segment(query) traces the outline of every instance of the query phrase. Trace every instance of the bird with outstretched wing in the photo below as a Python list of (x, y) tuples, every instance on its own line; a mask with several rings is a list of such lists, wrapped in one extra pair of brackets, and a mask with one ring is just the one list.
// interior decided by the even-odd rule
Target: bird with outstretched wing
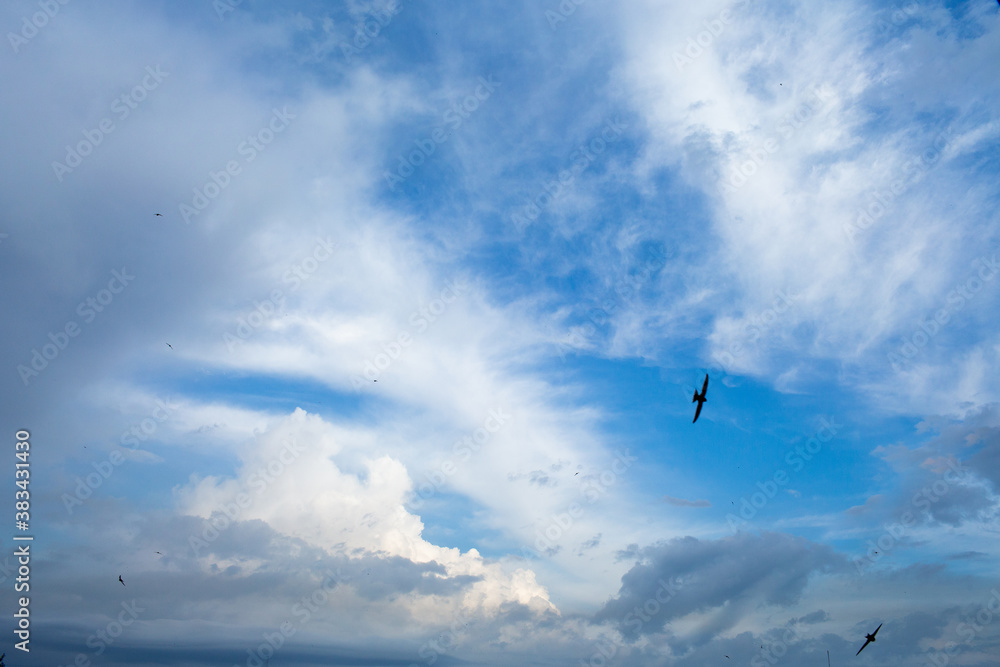
[(883, 624), (880, 624), (873, 633), (866, 634), (866, 641), (864, 645), (859, 650), (856, 656), (860, 654), (860, 653), (868, 644), (876, 641), (875, 636)]
[(709, 379), (707, 373), (700, 395), (696, 389), (693, 397), (692, 402), (698, 402), (695, 415), (692, 423), (696, 422), (702, 410), (704, 404), (707, 400), (706, 396)]

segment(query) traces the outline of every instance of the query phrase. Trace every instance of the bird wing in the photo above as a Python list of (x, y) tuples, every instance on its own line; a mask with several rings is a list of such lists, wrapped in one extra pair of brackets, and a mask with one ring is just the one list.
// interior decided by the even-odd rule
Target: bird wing
[(861, 647), (856, 655), (856, 656), (860, 654), (860, 653), (870, 642), (870, 640), (866, 640), (865, 644)]
[(881, 622), (880, 624), (874, 633), (872, 633), (872, 637), (876, 637), (874, 636), (877, 635), (877, 633), (882, 626)]
[(701, 394), (702, 394), (703, 399), (705, 397), (709, 380), (709, 376), (707, 374), (704, 382)]
[(696, 422), (699, 416), (702, 409), (704, 403), (701, 401), (699, 401), (697, 406), (695, 415), (692, 423)]

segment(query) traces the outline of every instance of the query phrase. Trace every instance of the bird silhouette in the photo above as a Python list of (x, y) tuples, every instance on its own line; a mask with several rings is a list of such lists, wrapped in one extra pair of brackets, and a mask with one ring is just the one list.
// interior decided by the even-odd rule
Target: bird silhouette
[(158, 217), (162, 217), (162, 214), (158, 213), (156, 213), (155, 216)]
[(124, 587), (125, 585), (122, 579), (122, 578), (121, 574), (119, 577), (119, 581), (123, 584)]
[(698, 403), (695, 415), (692, 423), (696, 423), (704, 404), (707, 400), (706, 396), (709, 377), (706, 373), (706, 377), (700, 394), (696, 389), (692, 401)]
[(864, 645), (859, 650), (856, 656), (860, 654), (860, 653), (868, 644), (876, 641), (875, 636), (881, 627), (882, 625), (880, 622), (880, 624), (873, 633), (866, 634), (866, 641)]
[(173, 349), (171, 345), (168, 343), (166, 343), (169, 348), (172, 349)]

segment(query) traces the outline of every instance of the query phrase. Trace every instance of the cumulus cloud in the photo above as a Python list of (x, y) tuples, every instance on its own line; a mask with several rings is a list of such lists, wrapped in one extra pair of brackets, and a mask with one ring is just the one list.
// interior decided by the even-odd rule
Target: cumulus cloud
[[(374, 554), (401, 563), (433, 564), (439, 576), (458, 579), (463, 605), (477, 613), (496, 613), (503, 604), (511, 601), (541, 610), (552, 609), (546, 590), (536, 582), (534, 572), (521, 568), (506, 573), (500, 564), (486, 562), (475, 549), (462, 553), (459, 549), (438, 547), (422, 539), (423, 522), (402, 507), (413, 486), (404, 465), (388, 456), (364, 460), (363, 469), (353, 473), (341, 470), (336, 463), (345, 436), (319, 417), (299, 409), (260, 433), (252, 445), (240, 451), (241, 463), (235, 478), (193, 477), (189, 484), (176, 490), (179, 509), (184, 513), (208, 519), (222, 519), (227, 511), (236, 512), (242, 521), (258, 520), (283, 534), (339, 555)], [(385, 574), (392, 569), (387, 566), (376, 579), (385, 590), (406, 593), (409, 589)], [(210, 553), (210, 543), (200, 549)]]

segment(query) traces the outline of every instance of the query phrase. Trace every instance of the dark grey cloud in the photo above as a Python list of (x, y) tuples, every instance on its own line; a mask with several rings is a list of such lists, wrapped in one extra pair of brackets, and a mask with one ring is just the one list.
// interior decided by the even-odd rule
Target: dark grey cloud
[(740, 533), (735, 536), (719, 540), (700, 540), (690, 536), (632, 551), (640, 560), (622, 578), (622, 585), (616, 597), (607, 603), (593, 618), (594, 622), (615, 624), (627, 638), (661, 632), (670, 620), (695, 612), (716, 612), (716, 618), (707, 624), (705, 640), (734, 625), (742, 615), (762, 604), (788, 606), (799, 600), (811, 575), (843, 571), (847, 561), (830, 548), (801, 538), (779, 533), (765, 533), (758, 535)]
[(829, 614), (823, 610), (818, 610), (809, 614), (808, 614), (797, 619), (796, 622), (806, 624), (814, 624), (830, 620)]
[(927, 417), (917, 425), (917, 432), (927, 438), (917, 446), (909, 447), (899, 444), (877, 447), (874, 452), (888, 463), (901, 480), (893, 492), (872, 495), (865, 503), (850, 508), (848, 512), (856, 521), (869, 522), (881, 533), (886, 523), (903, 524), (943, 525), (955, 528), (967, 523), (995, 527), (1000, 519), (1000, 501), (996, 492), (1000, 481), (1000, 416), (997, 405), (991, 404), (981, 408), (960, 422), (936, 416)]
[(592, 538), (582, 543), (578, 551), (578, 555), (583, 555), (584, 552), (595, 548), (600, 545), (602, 536), (603, 534), (599, 533)]
[[(523, 479), (527, 479), (528, 483), (542, 487), (553, 487), (557, 486), (556, 480), (552, 479), (548, 473), (542, 470), (535, 470), (525, 473), (512, 473), (508, 474), (508, 480), (513, 481), (517, 481)], [(551, 468), (556, 471), (563, 466), (557, 465)]]

